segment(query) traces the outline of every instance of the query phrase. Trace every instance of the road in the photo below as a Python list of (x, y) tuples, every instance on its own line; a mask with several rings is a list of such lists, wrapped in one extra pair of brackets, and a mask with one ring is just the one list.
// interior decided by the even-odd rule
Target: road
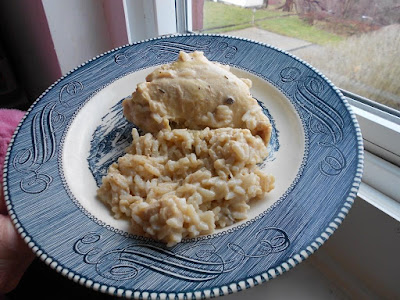
[(251, 27), (245, 29), (234, 31), (225, 32), (224, 34), (245, 38), (258, 41), (281, 49), (289, 52), (295, 55), (301, 56), (301, 54), (314, 48), (318, 48), (319, 46), (306, 41), (294, 38), (281, 35), (267, 31), (255, 27)]

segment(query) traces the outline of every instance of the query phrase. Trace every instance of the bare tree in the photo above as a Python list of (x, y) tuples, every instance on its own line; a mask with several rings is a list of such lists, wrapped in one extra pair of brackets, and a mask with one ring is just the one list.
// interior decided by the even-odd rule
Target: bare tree
[(286, 0), (284, 4), (280, 7), (277, 9), (282, 9), (282, 11), (286, 11), (288, 12), (292, 11), (295, 5), (294, 0)]
[(296, 4), (297, 10), (298, 8), (299, 13), (304, 14), (313, 13), (321, 11), (325, 11), (327, 10), (325, 1), (323, 0), (297, 0)]
[(357, 22), (361, 22), (378, 25), (387, 25), (400, 22), (400, 9), (399, 0), (285, 0), (283, 3), (278, 9), (288, 12), (294, 11), (294, 10), (307, 20), (312, 25), (315, 18), (324, 18), (329, 17), (338, 20), (349, 20)]
[(350, 15), (349, 14), (351, 8), (352, 2), (351, 0), (342, 0), (343, 4), (341, 15), (345, 18), (346, 18)]

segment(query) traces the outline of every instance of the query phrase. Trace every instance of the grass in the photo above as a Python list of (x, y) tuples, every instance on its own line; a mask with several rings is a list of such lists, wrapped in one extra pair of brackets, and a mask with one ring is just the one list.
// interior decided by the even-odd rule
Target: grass
[[(260, 19), (280, 17), (284, 15), (288, 15), (288, 13), (276, 10), (264, 9), (257, 9), (254, 14), (253, 9), (239, 7), (237, 6), (224, 4), (219, 2), (205, 1), (204, 6), (204, 31), (209, 33), (214, 32), (223, 32), (236, 30), (255, 26), (251, 23)], [(220, 28), (225, 27), (227, 28)]]
[(341, 88), (371, 99), (398, 110), (400, 110), (400, 61), (398, 58), (398, 52), (400, 48), (400, 25), (396, 24), (388, 26), (376, 31), (358, 36), (353, 36), (335, 45), (330, 45), (308, 52), (304, 53), (301, 57), (316, 67), (333, 81), (333, 83)]
[[(220, 32), (241, 29), (253, 26), (249, 22), (251, 22), (253, 13), (251, 9), (246, 9), (239, 7), (231, 5), (222, 4), (217, 2), (205, 1), (204, 6), (204, 28), (206, 32)], [(249, 23), (248, 25), (236, 25), (228, 28), (214, 29), (216, 30), (211, 29), (225, 26), (229, 25), (240, 24), (242, 23)]]
[(336, 42), (344, 39), (339, 36), (309, 25), (293, 13), (289, 13), (274, 9), (257, 9), (254, 14), (252, 9), (246, 8), (209, 1), (205, 1), (204, 6), (204, 22), (203, 31), (210, 33), (219, 33), (247, 28), (256, 26), (262, 29), (280, 34), (305, 40), (314, 43), (323, 45), (332, 42)]
[(343, 37), (326, 31), (321, 30), (314, 26), (307, 24), (296, 15), (291, 16), (274, 19), (270, 19), (256, 22), (257, 27), (269, 31), (274, 32), (279, 34), (296, 38), (311, 42), (315, 44), (324, 45), (330, 43), (335, 43), (343, 40)]

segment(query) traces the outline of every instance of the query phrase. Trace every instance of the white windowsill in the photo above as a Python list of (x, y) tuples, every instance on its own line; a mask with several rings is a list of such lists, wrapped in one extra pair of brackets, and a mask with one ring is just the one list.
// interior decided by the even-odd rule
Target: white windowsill
[(395, 219), (400, 222), (400, 203), (387, 196), (363, 182), (362, 181), (358, 194), (359, 198), (360, 198), (374, 206), (376, 208)]
[(358, 194), (359, 197), (381, 211), (400, 222), (400, 158), (399, 154), (400, 150), (400, 118), (397, 116), (364, 104), (346, 95), (349, 102), (358, 120), (364, 142), (364, 170), (361, 185)]

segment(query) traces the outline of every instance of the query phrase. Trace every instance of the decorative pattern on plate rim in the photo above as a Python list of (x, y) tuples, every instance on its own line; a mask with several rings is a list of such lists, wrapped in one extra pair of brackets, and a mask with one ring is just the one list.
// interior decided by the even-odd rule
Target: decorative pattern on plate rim
[[(74, 81), (65, 84), (60, 90), (58, 99), (47, 104), (41, 112), (37, 112), (33, 118), (31, 127), (32, 141), (32, 148), (21, 149), (13, 159), (13, 165), (16, 170), (25, 176), (20, 181), (21, 190), (29, 194), (37, 194), (46, 190), (54, 179), (47, 174), (41, 172), (42, 165), (53, 159), (57, 150), (56, 139), (55, 134), (61, 129), (66, 119), (64, 115), (57, 110), (57, 106), (61, 105), (66, 106), (71, 106), (71, 104), (64, 101), (66, 97), (77, 94), (83, 87), (82, 82)], [(42, 140), (42, 144), (37, 142)]]
[(257, 231), (253, 237), (256, 247), (246, 251), (240, 245), (233, 243), (228, 243), (227, 247), (235, 256), (226, 261), (212, 243), (201, 243), (189, 244), (183, 251), (175, 252), (156, 246), (149, 244), (132, 244), (121, 249), (115, 249), (107, 251), (103, 251), (94, 244), (102, 238), (101, 234), (93, 233), (89, 233), (80, 238), (74, 245), (74, 251), (83, 256), (83, 261), (90, 265), (94, 265), (97, 273), (103, 277), (114, 280), (120, 280), (131, 279), (140, 275), (140, 270), (144, 268), (150, 269), (164, 275), (186, 281), (207, 281), (216, 278), (224, 273), (228, 273), (242, 266), (249, 259), (256, 259), (265, 257), (273, 253), (283, 252), (290, 244), (289, 236), (281, 229), (272, 227), (266, 227)]
[(205, 41), (199, 41), (192, 45), (182, 43), (173, 41), (165, 41), (161, 40), (157, 42), (147, 46), (145, 50), (138, 55), (137, 54), (131, 55), (129, 47), (125, 52), (116, 54), (114, 58), (115, 63), (122, 67), (126, 67), (141, 61), (152, 62), (162, 61), (168, 53), (173, 53), (177, 54), (181, 51), (193, 51), (195, 50), (202, 51), (206, 54), (218, 51), (224, 54), (224, 58), (230, 59), (234, 58), (238, 50), (237, 47), (230, 45), (226, 42), (220, 42), (210, 39)]
[[(255, 276), (236, 282), (219, 287), (197, 291), (181, 293), (151, 293), (147, 291), (135, 291), (122, 289), (112, 286), (102, 285), (89, 279), (76, 274), (64, 266), (59, 264), (54, 258), (48, 257), (32, 239), (20, 223), (14, 211), (8, 192), (7, 175), (9, 160), (15, 137), (28, 115), (36, 105), (40, 99), (58, 83), (67, 76), (86, 64), (106, 54), (131, 46), (130, 44), (116, 48), (89, 60), (71, 71), (50, 86), (30, 107), (18, 126), (12, 138), (5, 158), (3, 174), (4, 186), (4, 194), (8, 211), (11, 218), (18, 232), (27, 244), (39, 258), (52, 268), (75, 282), (98, 291), (122, 297), (140, 299), (201, 299), (224, 295), (232, 293), (249, 288), (267, 281), (289, 270), (307, 258), (319, 248), (330, 236), (338, 227), (346, 216), (353, 203), (360, 185), (363, 169), (363, 142), (361, 132), (357, 120), (348, 103), (339, 90), (323, 75), (317, 70), (306, 62), (287, 52), (269, 45), (243, 38), (230, 37), (226, 35), (207, 34), (197, 35), (200, 36), (210, 36), (230, 38), (249, 42), (273, 49), (289, 56), (308, 67), (322, 77), (334, 90), (344, 104), (350, 116), (356, 132), (357, 144), (357, 165), (356, 172), (352, 180), (352, 187), (343, 205), (327, 227), (305, 248), (281, 264)], [(198, 36), (193, 34), (182, 34), (155, 38), (139, 42), (164, 39), (171, 37)]]

